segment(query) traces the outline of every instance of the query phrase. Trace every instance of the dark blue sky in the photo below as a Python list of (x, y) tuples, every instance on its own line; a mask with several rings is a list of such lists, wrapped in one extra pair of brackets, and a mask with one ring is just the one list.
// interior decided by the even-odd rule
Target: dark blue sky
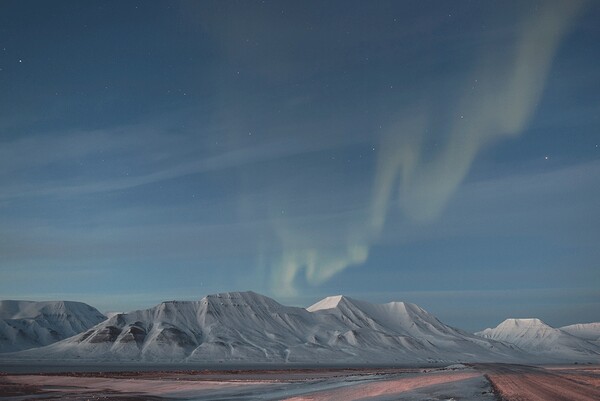
[(600, 5), (594, 2), (564, 1), (377, 1), (238, 2), (150, 1), (3, 1), (0, 10), (0, 298), (82, 300), (107, 311), (147, 307), (166, 299), (196, 299), (213, 292), (252, 289), (289, 304), (306, 306), (324, 296), (340, 293), (376, 302), (403, 300), (418, 303), (446, 322), (472, 330), (494, 325), (507, 317), (539, 317), (553, 325), (600, 320), (600, 32)]

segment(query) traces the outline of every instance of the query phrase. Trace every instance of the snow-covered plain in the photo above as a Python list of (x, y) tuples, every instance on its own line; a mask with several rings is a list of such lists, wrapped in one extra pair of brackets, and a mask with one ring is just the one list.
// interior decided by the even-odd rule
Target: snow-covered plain
[(94, 308), (82, 302), (60, 301), (41, 302), (5, 300), (0, 302), (0, 352), (12, 352), (47, 345), (71, 337), (84, 331), (105, 320), (107, 318)]

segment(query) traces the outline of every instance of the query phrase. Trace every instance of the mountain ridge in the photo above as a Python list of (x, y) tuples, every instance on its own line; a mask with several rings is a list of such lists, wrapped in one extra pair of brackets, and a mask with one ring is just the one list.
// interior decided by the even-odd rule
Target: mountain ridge
[(560, 327), (561, 330), (566, 332), (572, 335), (582, 338), (595, 344), (600, 346), (600, 322), (593, 322), (589, 323), (581, 323)]
[(557, 328), (552, 327), (541, 320), (537, 318), (508, 318), (499, 324), (494, 328), (488, 328), (475, 334), (487, 339), (492, 339), (513, 344), (539, 357), (547, 357), (564, 358), (568, 357), (586, 360), (595, 360), (600, 361), (600, 347), (584, 339)]
[(73, 301), (37, 301), (15, 300), (1, 300), (0, 305), (0, 352), (13, 352), (47, 345), (70, 337), (88, 329), (106, 319), (98, 310), (85, 303)]
[[(273, 299), (251, 291), (210, 294), (196, 301), (164, 301), (150, 308), (116, 314), (81, 333), (47, 346), (4, 355), (5, 358), (102, 362), (244, 363), (325, 363), (372, 364), (407, 363), (411, 364), (473, 362), (545, 362), (600, 361), (600, 347), (565, 333), (563, 334), (576, 339), (562, 345), (562, 352), (554, 353), (543, 352), (527, 343), (518, 344), (478, 333), (475, 335), (443, 323), (438, 318), (417, 305), (406, 302), (372, 303), (341, 295), (327, 297), (306, 308), (282, 305)], [(503, 323), (511, 328), (542, 328), (552, 334), (555, 330), (537, 318), (525, 319), (508, 319)], [(579, 340), (587, 344), (582, 353)], [(573, 345), (576, 351), (570, 352), (568, 345)]]
[(514, 360), (519, 358), (519, 350), (501, 343), (486, 340), (447, 326), (415, 304), (396, 302), (376, 304), (340, 296), (329, 305), (335, 307), (326, 309), (289, 307), (262, 295), (250, 291), (210, 294), (198, 301), (167, 301), (148, 309), (115, 315), (90, 330), (47, 347), (22, 352), (17, 356), (50, 359), (128, 360), (185, 362), (218, 361), (304, 362), (323, 361), (379, 363), (407, 362), (414, 363), (449, 362), (472, 360)]

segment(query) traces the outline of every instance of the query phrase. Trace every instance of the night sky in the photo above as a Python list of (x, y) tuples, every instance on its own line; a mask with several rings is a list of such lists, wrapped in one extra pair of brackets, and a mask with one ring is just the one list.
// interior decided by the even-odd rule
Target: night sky
[(126, 311), (173, 299), (196, 299), (217, 291), (254, 290), (291, 305), (306, 306), (327, 295), (343, 294), (374, 302), (413, 301), (450, 324), (472, 330), (494, 325), (508, 317), (538, 317), (555, 326), (600, 319), (600, 2), (560, 1), (120, 1), (5, 1), (0, 2), (0, 299), (67, 299), (85, 301), (104, 311)]

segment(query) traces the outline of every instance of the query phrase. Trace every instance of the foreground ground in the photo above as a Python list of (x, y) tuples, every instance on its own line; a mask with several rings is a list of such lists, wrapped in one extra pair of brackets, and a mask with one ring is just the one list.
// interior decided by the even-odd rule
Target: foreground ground
[(519, 365), (494, 364), (477, 366), (479, 370), (486, 372), (495, 389), (496, 393), (502, 398), (508, 400), (547, 401), (561, 400), (570, 401), (585, 401), (600, 400), (600, 366), (590, 366), (548, 367), (544, 368)]
[[(500, 395), (507, 400), (546, 400), (600, 400), (600, 367), (583, 366), (579, 367), (543, 368), (518, 365), (487, 364), (472, 367), (456, 366), (440, 369), (327, 369), (311, 370), (307, 369), (262, 371), (195, 371), (33, 374), (3, 374), (0, 378), (0, 400), (78, 400), (83, 399), (128, 400), (337, 400), (345, 401), (362, 400), (498, 400)], [(498, 394), (493, 394), (491, 382)]]

